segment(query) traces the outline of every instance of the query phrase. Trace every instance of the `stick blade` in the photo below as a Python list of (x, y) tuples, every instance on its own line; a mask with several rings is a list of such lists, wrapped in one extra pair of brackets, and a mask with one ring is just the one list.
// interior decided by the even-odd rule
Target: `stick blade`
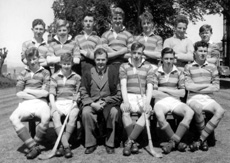
[(55, 153), (54, 154), (51, 150), (51, 152), (47, 154), (47, 153), (40, 154), (38, 157), (39, 160), (46, 160), (51, 158), (54, 157)]

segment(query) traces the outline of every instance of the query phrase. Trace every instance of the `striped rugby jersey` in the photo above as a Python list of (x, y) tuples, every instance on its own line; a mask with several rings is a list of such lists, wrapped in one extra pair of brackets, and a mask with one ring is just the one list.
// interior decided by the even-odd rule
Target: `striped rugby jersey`
[(47, 70), (42, 67), (40, 67), (40, 69), (34, 73), (26, 66), (25, 70), (22, 71), (17, 78), (17, 82), (16, 86), (17, 92), (22, 91), (27, 88), (39, 90), (44, 90), (49, 91), (50, 74), (48, 70)]
[(121, 49), (119, 48), (127, 47), (129, 51), (131, 45), (133, 42), (133, 35), (129, 32), (125, 30), (125, 26), (118, 34), (117, 32), (117, 36), (116, 39), (114, 35), (114, 31), (115, 30), (111, 29), (107, 31), (101, 36), (101, 40), (102, 44), (106, 44), (114, 50), (117, 51)]
[(22, 45), (21, 60), (25, 59), (25, 51), (30, 48), (33, 47), (34, 47), (38, 48), (39, 54), (40, 59), (45, 59), (47, 57), (48, 49), (48, 45), (43, 39), (43, 42), (41, 43), (37, 43), (37, 42), (34, 38), (31, 40), (25, 41)]
[(156, 80), (153, 80), (157, 82), (155, 83), (154, 84), (154, 89), (158, 89), (158, 87), (166, 87), (174, 89), (185, 89), (185, 80), (183, 72), (178, 69), (177, 68), (174, 64), (173, 67), (172, 71), (168, 74), (165, 73), (162, 66), (161, 66), (154, 71), (155, 76)]
[(63, 74), (61, 70), (57, 71), (59, 72), (54, 73), (51, 77), (50, 85), (49, 94), (54, 94), (52, 95), (56, 96), (57, 100), (65, 99), (72, 100), (74, 95), (77, 93), (77, 85), (80, 84), (81, 80), (81, 77), (74, 72), (72, 70), (72, 73), (66, 78)]
[(127, 79), (127, 92), (130, 93), (141, 94), (138, 79), (136, 73), (140, 76), (142, 89), (144, 94), (146, 93), (147, 85), (149, 83), (153, 85), (155, 83), (154, 80), (154, 72), (151, 65), (143, 59), (141, 64), (140, 65), (136, 70), (136, 72), (135, 74), (135, 69), (131, 62), (131, 60), (129, 57), (128, 63), (123, 63), (120, 67), (119, 72), (119, 76), (120, 80), (123, 79)]
[[(213, 84), (219, 91), (220, 86), (219, 77), (217, 67), (213, 64), (207, 62), (207, 61), (201, 66), (197, 63), (194, 61), (193, 63), (189, 64), (186, 65), (184, 71), (185, 77), (185, 81), (186, 85), (190, 83), (203, 84)], [(191, 91), (190, 92), (190, 96), (197, 94)]]

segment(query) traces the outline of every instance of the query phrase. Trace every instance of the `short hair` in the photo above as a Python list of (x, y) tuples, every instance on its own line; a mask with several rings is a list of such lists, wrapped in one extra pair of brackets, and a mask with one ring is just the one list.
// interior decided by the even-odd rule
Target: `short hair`
[(55, 26), (56, 30), (61, 27), (64, 26), (68, 28), (69, 28), (69, 24), (67, 20), (60, 19), (56, 21)]
[(187, 26), (189, 22), (187, 17), (183, 15), (177, 15), (176, 19), (175, 20), (174, 26), (176, 26), (180, 23), (185, 23)]
[(113, 9), (112, 12), (112, 16), (116, 15), (120, 15), (124, 18), (125, 17), (125, 13), (124, 12), (120, 7), (117, 7)]
[(45, 26), (46, 26), (43, 20), (41, 19), (36, 19), (34, 20), (33, 20), (32, 24), (32, 28), (33, 28), (37, 25), (42, 25), (44, 28), (45, 30)]
[(148, 11), (146, 11), (142, 13), (139, 17), (140, 20), (142, 21), (146, 20), (151, 21), (153, 21), (153, 15)]
[(212, 34), (212, 29), (211, 25), (205, 24), (203, 25), (199, 28), (199, 34), (200, 34), (206, 31), (210, 31)]
[(107, 51), (103, 48), (97, 48), (94, 53), (94, 59), (96, 59), (96, 56), (99, 55), (106, 54), (106, 58), (108, 59), (108, 55)]
[(73, 58), (72, 54), (67, 52), (68, 53), (63, 53), (60, 58), (60, 61), (67, 62), (73, 62)]
[(25, 58), (30, 58), (35, 56), (39, 58), (39, 53), (38, 48), (34, 47), (32, 47), (28, 48), (25, 52)]
[(198, 41), (194, 44), (194, 48), (196, 52), (197, 51), (199, 47), (207, 47), (208, 49), (208, 43), (207, 43), (203, 41)]
[(168, 47), (164, 48), (161, 52), (161, 58), (163, 58), (165, 54), (169, 54), (169, 53), (174, 55), (175, 57), (175, 53), (173, 49)]
[(144, 52), (145, 46), (143, 44), (137, 41), (135, 42), (131, 45), (131, 52), (140, 48), (142, 48)]
[(95, 19), (95, 17), (93, 13), (91, 12), (85, 12), (83, 18), (83, 20), (86, 16), (90, 17), (94, 17), (92, 18)]

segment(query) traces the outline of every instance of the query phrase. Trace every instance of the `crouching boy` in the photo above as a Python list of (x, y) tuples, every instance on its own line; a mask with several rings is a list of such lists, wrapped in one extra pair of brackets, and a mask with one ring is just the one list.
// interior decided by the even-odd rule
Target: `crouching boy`
[[(46, 97), (48, 96), (49, 85), (50, 77), (50, 72), (39, 65), (39, 52), (37, 48), (31, 47), (25, 51), (25, 56), (27, 63), (27, 67), (20, 74), (17, 79), (17, 86), (16, 84), (17, 93), (16, 95), (23, 101), (19, 103), (17, 108), (10, 117), (10, 120), (14, 127), (18, 136), (25, 144), (29, 149), (27, 156), (26, 154), (27, 159), (33, 159), (40, 154), (40, 148), (38, 144), (41, 142), (47, 130), (50, 118), (50, 109), (47, 103)], [(33, 117), (39, 118), (40, 122), (36, 129), (36, 134), (34, 138), (31, 137), (28, 130), (21, 121), (29, 120), (35, 118)]]
[(72, 54), (68, 53), (63, 53), (61, 56), (61, 61), (60, 62), (61, 68), (59, 71), (52, 75), (50, 85), (49, 97), (51, 106), (52, 108), (51, 113), (54, 124), (55, 130), (58, 136), (62, 126), (61, 117), (67, 115), (70, 111), (69, 119), (65, 128), (65, 130), (62, 136), (60, 145), (56, 153), (56, 156), (63, 156), (63, 154), (66, 158), (70, 158), (73, 155), (68, 141), (75, 128), (75, 122), (77, 119), (79, 111), (79, 109), (76, 102), (78, 98), (78, 94), (77, 93), (79, 85), (80, 85), (81, 77), (71, 70), (71, 68), (73, 64), (73, 59)]

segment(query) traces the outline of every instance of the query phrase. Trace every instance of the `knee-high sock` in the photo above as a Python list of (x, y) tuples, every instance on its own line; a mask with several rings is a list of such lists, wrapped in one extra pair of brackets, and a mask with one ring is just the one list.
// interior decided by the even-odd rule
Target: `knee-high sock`
[(18, 136), (25, 144), (28, 148), (29, 148), (33, 147), (36, 143), (32, 137), (30, 135), (28, 130), (24, 125), (24, 127), (16, 131), (16, 132)]
[(161, 129), (167, 136), (170, 140), (173, 136), (174, 134), (174, 132), (168, 122), (166, 122), (166, 126), (165, 124)]
[(130, 136), (133, 130), (134, 126), (135, 125), (131, 124), (130, 125), (125, 127), (126, 132), (128, 137)]
[(196, 120), (195, 124), (200, 134), (201, 134), (202, 131), (205, 127), (205, 123), (203, 115), (202, 114), (198, 116), (196, 114), (195, 117), (195, 122)]
[(75, 126), (70, 126), (72, 125), (67, 124), (66, 129), (64, 134), (66, 137), (68, 141), (73, 132), (75, 128)]
[(37, 142), (41, 142), (44, 137), (46, 133), (47, 128), (40, 127), (42, 126), (39, 124), (36, 129), (36, 134), (34, 138), (35, 141)]
[(205, 141), (208, 136), (212, 133), (217, 126), (220, 120), (220, 119), (215, 118), (213, 117), (212, 119), (208, 121), (204, 129), (202, 130), (200, 138), (202, 141)]
[(188, 129), (189, 127), (186, 125), (182, 123), (181, 122), (177, 128), (176, 132), (172, 137), (173, 140), (177, 143), (179, 143), (181, 139), (185, 133)]
[(145, 118), (143, 114), (142, 115), (138, 120), (135, 125), (134, 128), (131, 133), (129, 137), (129, 139), (134, 140), (138, 139), (137, 138), (143, 130), (145, 125)]
[[(69, 144), (67, 139), (64, 133), (63, 134), (61, 140), (61, 142), (64, 147), (64, 148), (69, 147)], [(58, 136), (60, 132), (62, 126), (55, 128), (55, 130)]]

